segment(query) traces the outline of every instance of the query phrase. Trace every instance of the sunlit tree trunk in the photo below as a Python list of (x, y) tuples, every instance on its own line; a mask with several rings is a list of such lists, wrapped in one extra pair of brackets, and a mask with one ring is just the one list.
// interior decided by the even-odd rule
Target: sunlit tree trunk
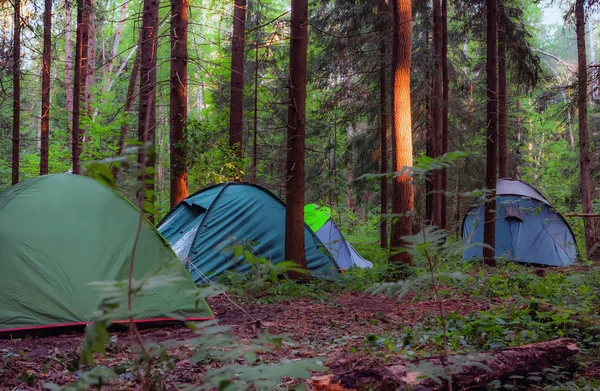
[[(140, 149), (138, 156), (138, 164), (151, 170), (146, 175), (147, 182), (145, 186), (146, 191), (145, 200), (146, 205), (153, 206), (155, 198), (154, 176), (151, 172), (155, 165), (155, 154), (156, 106), (156, 65), (159, 0), (144, 0), (143, 7), (140, 46), (141, 57), (140, 70), (140, 86), (138, 120), (138, 138), (146, 147)], [(154, 210), (149, 211), (151, 220), (153, 220)]]
[(498, 149), (499, 171), (499, 177), (504, 178), (509, 176), (508, 172), (507, 125), (507, 85), (506, 62), (506, 28), (504, 0), (498, 0), (498, 111)]
[(170, 106), (170, 165), (171, 169), (170, 180), (170, 198), (171, 208), (188, 196), (187, 144), (184, 132), (188, 117), (187, 96), (188, 89), (187, 64), (187, 40), (189, 0), (171, 0), (171, 60), (170, 79), (171, 83)]
[[(412, 148), (412, 130), (410, 88), (411, 55), (412, 35), (412, 0), (392, 0), (394, 25), (393, 32), (392, 73), (392, 121), (391, 125), (392, 139), (392, 170), (399, 173), (405, 167), (411, 167), (413, 163)], [(390, 261), (399, 263), (412, 264), (412, 257), (409, 253), (395, 251), (404, 245), (403, 236), (412, 235), (412, 214), (414, 199), (412, 180), (410, 175), (403, 173), (392, 179), (392, 212), (395, 221), (392, 225), (390, 246), (392, 251), (390, 257)]]
[(13, 75), (13, 109), (12, 132), (12, 185), (17, 184), (19, 180), (20, 144), (20, 73), (21, 51), (21, 4), (20, 0), (14, 0), (13, 38), (13, 67), (12, 71)]
[(42, 75), (42, 89), (41, 94), (42, 98), (41, 113), (41, 123), (40, 127), (41, 131), (40, 168), (40, 175), (48, 174), (49, 136), (50, 114), (50, 78), (51, 56), (51, 26), (52, 4), (52, 0), (45, 0), (45, 6), (43, 20), (44, 27), (43, 40), (43, 52)]
[[(442, 72), (443, 95), (442, 114), (442, 139), (441, 154), (444, 154), (448, 152), (449, 129), (448, 123), (449, 103), (449, 79), (448, 56), (448, 19), (447, 0), (442, 0), (442, 46), (441, 50)], [(447, 190), (447, 170), (445, 167), (442, 171), (442, 186), (441, 184), (442, 195), (441, 204), (442, 202), (441, 215), (441, 228), (446, 229), (448, 224), (448, 198), (445, 194)]]
[[(308, 0), (291, 0), (290, 57), (289, 98), (288, 107), (287, 140), (286, 181), (286, 211), (285, 234), (285, 259), (294, 261), (299, 267), (307, 269), (304, 233), (305, 224), (304, 219), (304, 179), (305, 149), (306, 101), (308, 31)], [(288, 277), (295, 280), (300, 279), (309, 280), (309, 276), (294, 272), (289, 272)]]
[[(442, 119), (443, 89), (442, 66), (442, 25), (441, 0), (433, 0), (433, 28), (434, 32), (433, 36), (434, 56), (433, 87), (432, 107), (433, 129), (432, 157), (436, 158), (441, 155), (442, 143)], [(432, 186), (433, 190), (432, 201), (432, 217), (431, 221), (434, 226), (441, 227), (442, 209), (442, 197), (441, 193), (442, 187), (442, 174), (441, 170), (434, 170), (432, 177)]]
[[(592, 197), (590, 171), (591, 167), (591, 154), (589, 149), (588, 130), (587, 105), (588, 80), (585, 35), (585, 23), (584, 0), (575, 0), (575, 7), (576, 28), (578, 61), (578, 96), (577, 100), (578, 104), (579, 140), (580, 154), (580, 187), (582, 207), (583, 213), (592, 213)], [(597, 239), (596, 219), (591, 217), (584, 218), (584, 224), (586, 251), (588, 258), (592, 258), (597, 252), (595, 248)]]
[(388, 212), (388, 181), (385, 175), (388, 171), (387, 140), (387, 131), (389, 127), (388, 121), (387, 100), (386, 55), (385, 44), (382, 38), (380, 45), (380, 73), (379, 77), (380, 99), (380, 111), (379, 115), (380, 125), (380, 172), (382, 175), (380, 179), (380, 198), (381, 212), (380, 235), (380, 244), (381, 248), (387, 248), (388, 244), (387, 216)]
[[(229, 144), (233, 151), (234, 155), (238, 159), (242, 157), (243, 128), (244, 90), (244, 58), (245, 36), (246, 0), (235, 0), (234, 5), (234, 15), (232, 45), (231, 80), (230, 109), (230, 133)], [(240, 180), (240, 178), (235, 179)]]
[(489, 265), (495, 265), (495, 241), (496, 203), (495, 196), (497, 161), (498, 110), (497, 83), (497, 72), (498, 68), (497, 53), (497, 0), (487, 0), (487, 53), (486, 66), (487, 88), (487, 105), (486, 160), (486, 175), (485, 182), (486, 188), (491, 191), (489, 194), (490, 200), (485, 204), (484, 221), (484, 242), (488, 247), (483, 247), (483, 262)]
[(71, 0), (65, 0), (65, 82), (66, 104), (68, 121), (69, 141), (70, 146), (72, 143), (73, 112), (73, 79), (72, 34), (71, 30), (72, 6)]

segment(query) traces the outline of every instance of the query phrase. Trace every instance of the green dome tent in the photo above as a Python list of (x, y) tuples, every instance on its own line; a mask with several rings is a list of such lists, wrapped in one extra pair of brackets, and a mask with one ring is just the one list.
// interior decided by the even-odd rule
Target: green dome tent
[[(238, 182), (231, 182), (208, 187), (188, 197), (173, 208), (158, 225), (159, 231), (168, 239), (177, 255), (185, 261), (188, 269), (196, 283), (207, 282), (207, 278), (213, 278), (228, 270), (236, 270), (246, 274), (250, 269), (250, 265), (237, 259), (231, 247), (237, 243), (252, 243), (254, 255), (270, 260), (274, 264), (284, 261), (285, 237), (285, 219), (286, 211), (284, 203), (269, 191), (257, 185)], [(319, 249), (322, 245), (307, 225), (305, 231), (305, 248), (308, 267), (312, 275), (326, 277), (339, 274), (338, 267), (326, 251)]]
[(339, 267), (345, 270), (351, 267), (368, 268), (372, 268), (372, 263), (362, 258), (352, 246), (344, 237), (336, 223), (332, 220), (330, 207), (319, 207), (315, 204), (309, 204), (304, 207), (305, 221), (317, 236), (327, 250), (333, 257)]
[[(91, 178), (69, 174), (41, 176), (24, 181), (0, 193), (0, 335), (32, 330), (84, 325), (92, 321), (93, 312), (97, 309), (101, 299), (95, 290), (89, 286), (89, 282), (127, 280), (132, 249), (139, 221), (139, 211), (120, 195)], [(175, 314), (193, 320), (204, 320), (213, 318), (211, 310), (203, 301), (196, 307), (194, 294), (198, 290), (184, 267), (158, 232), (145, 221), (137, 244), (134, 279), (139, 280), (153, 274), (160, 269), (169, 268), (169, 277), (177, 275), (178, 283), (150, 290), (139, 296), (134, 296), (133, 308), (136, 322), (159, 322), (174, 320), (166, 314)]]

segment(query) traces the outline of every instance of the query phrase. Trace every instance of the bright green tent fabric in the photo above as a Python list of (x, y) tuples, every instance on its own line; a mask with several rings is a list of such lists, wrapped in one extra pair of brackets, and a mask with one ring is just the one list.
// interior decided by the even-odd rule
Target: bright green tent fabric
[[(115, 192), (90, 178), (71, 174), (39, 176), (22, 182), (0, 194), (0, 334), (12, 331), (65, 326), (82, 325), (90, 322), (100, 300), (98, 293), (87, 284), (91, 282), (127, 280), (131, 254), (139, 219), (139, 211), (130, 203)], [(196, 320), (213, 318), (212, 313), (205, 302), (195, 305), (196, 287), (183, 265), (153, 226), (144, 222), (137, 247), (134, 274), (135, 280), (141, 280), (161, 269), (168, 268), (171, 276), (176, 276), (178, 281), (147, 292), (134, 300), (133, 305), (136, 321), (170, 321), (169, 313)]]
[(309, 204), (304, 206), (305, 223), (311, 228), (313, 232), (317, 232), (331, 218), (331, 209), (328, 207), (319, 207), (315, 204)]

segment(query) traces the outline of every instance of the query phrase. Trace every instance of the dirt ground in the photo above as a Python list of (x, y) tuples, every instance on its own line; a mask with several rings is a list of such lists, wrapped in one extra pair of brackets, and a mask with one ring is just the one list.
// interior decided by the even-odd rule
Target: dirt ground
[[(396, 359), (386, 348), (386, 358), (373, 353), (378, 349), (365, 349), (365, 339), (370, 335), (395, 337), (401, 334), (403, 327), (413, 327), (439, 315), (437, 302), (430, 300), (402, 302), (379, 295), (341, 293), (333, 297), (326, 303), (306, 299), (270, 304), (248, 304), (234, 305), (225, 297), (212, 298), (208, 301), (221, 324), (231, 326), (233, 333), (243, 341), (248, 341), (261, 332), (268, 332), (274, 335), (286, 334), (292, 341), (280, 349), (265, 355), (264, 361), (276, 361), (286, 358), (320, 357), (332, 372), (341, 373), (368, 361), (370, 365), (383, 365), (383, 359), (388, 363)], [(27, 337), (10, 340), (0, 340), (0, 390), (43, 390), (43, 383), (65, 384), (75, 379), (79, 374), (75, 366), (83, 336), (80, 331), (67, 334), (45, 337)], [(202, 377), (203, 369), (187, 360), (193, 355), (193, 347), (185, 346), (168, 351), (173, 358), (174, 367), (157, 370), (163, 389), (174, 390), (177, 383), (197, 384)], [(106, 356), (97, 358), (99, 363), (112, 367), (128, 363), (135, 358), (135, 340), (125, 332), (113, 333), (113, 343)], [(500, 302), (490, 301), (478, 301), (470, 297), (452, 297), (443, 300), (445, 311), (457, 311), (462, 315), (487, 309)], [(146, 341), (184, 340), (193, 337), (193, 333), (183, 326), (171, 326), (140, 331)], [(125, 371), (115, 383), (103, 389), (118, 390), (135, 390), (137, 386), (137, 377)]]

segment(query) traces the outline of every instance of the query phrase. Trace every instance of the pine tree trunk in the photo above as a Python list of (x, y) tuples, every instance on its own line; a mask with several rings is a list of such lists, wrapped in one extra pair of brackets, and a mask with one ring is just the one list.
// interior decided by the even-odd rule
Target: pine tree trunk
[[(140, 86), (138, 120), (138, 138), (144, 144), (138, 154), (138, 163), (143, 167), (150, 169), (146, 176), (147, 181), (145, 185), (146, 192), (145, 199), (145, 205), (154, 206), (155, 195), (154, 176), (150, 171), (155, 165), (155, 152), (156, 108), (156, 65), (159, 0), (144, 0), (143, 7), (140, 46), (141, 55), (140, 74)], [(154, 208), (148, 211), (151, 222), (154, 218)]]
[[(441, 154), (444, 154), (448, 152), (449, 129), (448, 123), (449, 105), (449, 79), (448, 56), (448, 21), (447, 0), (442, 0), (442, 46), (441, 50), (442, 72), (443, 95), (442, 114), (442, 138)], [(447, 170), (445, 167), (442, 171), (442, 183), (441, 187), (442, 195), (441, 204), (442, 202), (441, 217), (441, 228), (446, 229), (448, 228), (448, 198), (445, 194), (447, 190)]]
[[(434, 156), (434, 144), (435, 140), (433, 118), (432, 104), (433, 96), (433, 85), (432, 81), (428, 87), (427, 97), (425, 101), (426, 125), (427, 126), (426, 145), (426, 156), (433, 158)], [(425, 220), (430, 223), (432, 222), (433, 212), (433, 173), (430, 171), (426, 173), (425, 190)]]
[(255, 53), (254, 86), (254, 106), (253, 129), (253, 152), (252, 169), (253, 183), (257, 183), (257, 173), (258, 147), (257, 143), (258, 131), (258, 92), (259, 50), (259, 44), (257, 40), (256, 44)]
[[(433, 118), (433, 140), (432, 144), (433, 150), (432, 156), (437, 159), (441, 154), (442, 146), (442, 115), (443, 93), (442, 66), (442, 27), (441, 22), (442, 18), (441, 9), (441, 0), (433, 0), (433, 27), (434, 61), (433, 84), (432, 110)], [(435, 170), (432, 174), (432, 185), (433, 189), (432, 202), (432, 217), (431, 222), (434, 226), (441, 227), (442, 207), (442, 197), (441, 193), (442, 187), (442, 174), (441, 170)]]
[[(405, 167), (412, 167), (413, 163), (412, 148), (412, 129), (410, 91), (411, 50), (412, 40), (412, 0), (393, 0), (393, 19), (394, 23), (393, 34), (392, 73), (392, 162), (394, 172), (400, 172)], [(414, 196), (411, 177), (405, 173), (392, 179), (392, 211), (395, 221), (392, 225), (390, 246), (392, 251), (390, 258), (390, 262), (412, 264), (412, 256), (406, 252), (401, 253), (394, 251), (404, 245), (403, 236), (412, 234), (412, 214), (414, 200)]]
[(72, 170), (73, 174), (80, 174), (81, 172), (80, 162), (81, 146), (81, 135), (80, 124), (82, 85), (82, 74), (84, 29), (83, 20), (83, 0), (77, 0), (77, 17), (76, 38), (75, 61), (73, 88), (73, 112), (72, 143)]
[[(587, 93), (588, 89), (586, 48), (585, 37), (585, 23), (584, 0), (575, 0), (575, 7), (578, 61), (578, 111), (579, 133), (580, 161), (580, 187), (582, 207), (582, 212), (587, 214), (593, 212), (592, 206), (591, 177), (590, 171), (591, 167), (591, 154), (589, 149), (588, 132), (587, 103)], [(592, 217), (586, 217), (584, 221), (585, 240), (587, 256), (592, 259), (597, 252), (595, 247), (597, 238), (596, 219)]]
[[(119, 139), (118, 142), (118, 149), (117, 156), (122, 156), (125, 150), (127, 137), (129, 130), (130, 121), (129, 114), (133, 111), (135, 102), (136, 94), (139, 78), (141, 57), (140, 52), (140, 43), (138, 39), (138, 42), (132, 70), (126, 94), (126, 98), (124, 108), (124, 112), (125, 120), (121, 126)], [(112, 170), (112, 174), (116, 184), (120, 173), (120, 169), (118, 165), (113, 165)]]
[(187, 144), (184, 132), (188, 117), (187, 96), (188, 89), (187, 52), (187, 40), (188, 20), (189, 0), (171, 0), (171, 67), (170, 71), (171, 83), (170, 106), (170, 154), (171, 180), (170, 197), (171, 207), (176, 205), (188, 196)]
[(73, 110), (73, 79), (72, 34), (71, 29), (72, 7), (71, 0), (65, 0), (65, 84), (66, 102), (68, 122), (68, 134), (69, 132), (68, 141), (69, 145), (72, 145)]
[(86, 23), (87, 45), (85, 53), (87, 53), (86, 60), (85, 76), (86, 82), (85, 110), (88, 116), (92, 116), (93, 93), (93, 89), (95, 78), (95, 15), (94, 0), (86, 0), (87, 6), (85, 7), (86, 13)]
[[(286, 179), (286, 211), (285, 234), (285, 259), (294, 261), (300, 268), (307, 269), (304, 233), (305, 224), (304, 219), (304, 178), (305, 148), (306, 102), (308, 31), (308, 0), (291, 0), (290, 59), (289, 97), (288, 110), (287, 137)], [(308, 280), (310, 275), (295, 272), (289, 272), (288, 277), (295, 280), (301, 279)]]
[[(246, 0), (235, 0), (234, 5), (234, 15), (232, 45), (231, 80), (230, 111), (230, 133), (229, 144), (232, 149), (234, 156), (239, 160), (242, 156), (243, 130), (244, 89), (244, 60), (245, 32)], [(240, 178), (235, 179), (240, 181)]]
[(485, 182), (486, 188), (490, 191), (489, 195), (490, 199), (485, 205), (484, 220), (484, 242), (488, 247), (483, 247), (483, 262), (489, 265), (495, 265), (495, 222), (496, 210), (495, 189), (496, 185), (498, 121), (497, 72), (498, 68), (497, 53), (497, 0), (487, 0), (487, 56), (486, 65), (487, 87), (487, 122), (486, 145), (486, 175)]
[(380, 122), (380, 172), (382, 175), (380, 179), (380, 198), (381, 212), (380, 235), (380, 244), (381, 248), (388, 248), (387, 218), (388, 208), (388, 182), (387, 177), (383, 175), (388, 173), (387, 160), (388, 160), (387, 151), (387, 131), (389, 126), (388, 121), (387, 103), (386, 56), (385, 44), (382, 38), (380, 45), (380, 76), (379, 80), (380, 96), (380, 112), (379, 116)]
[(504, 0), (498, 0), (498, 111), (498, 149), (499, 171), (499, 177), (504, 178), (509, 176), (508, 172), (507, 143), (507, 85), (506, 62), (506, 26)]
[(45, 6), (43, 20), (44, 27), (43, 38), (43, 53), (42, 76), (42, 89), (41, 94), (42, 98), (41, 113), (41, 138), (40, 161), (40, 175), (48, 174), (49, 169), (48, 165), (49, 145), (50, 103), (50, 78), (51, 56), (51, 26), (52, 4), (52, 0), (45, 0)]
[(19, 183), (20, 141), (20, 74), (21, 52), (21, 4), (20, 0), (14, 0), (14, 7), (13, 32), (13, 108), (12, 135), (12, 185)]

